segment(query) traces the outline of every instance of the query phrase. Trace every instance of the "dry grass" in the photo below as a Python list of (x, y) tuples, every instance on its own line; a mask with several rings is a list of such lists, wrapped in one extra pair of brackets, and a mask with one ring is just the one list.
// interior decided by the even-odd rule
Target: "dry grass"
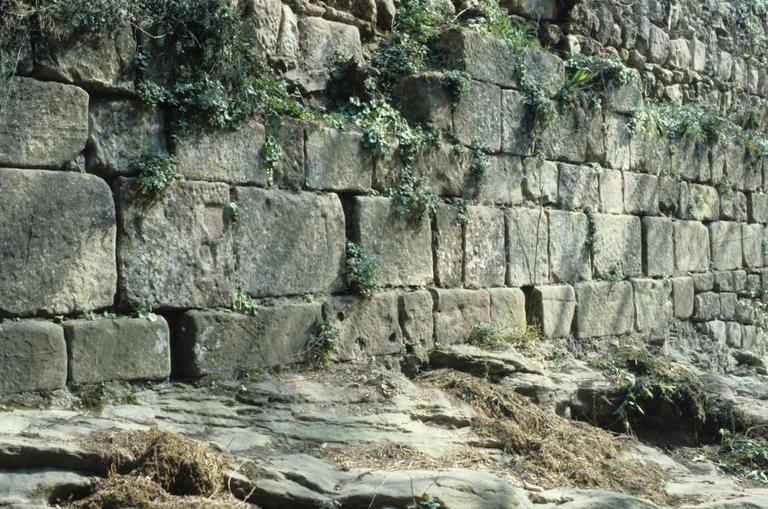
[(469, 375), (448, 370), (439, 370), (423, 376), (421, 381), (439, 388), (474, 407), (481, 416), (475, 423), (476, 431), (511, 456), (517, 470), (532, 481), (549, 488), (568, 485), (584, 488), (596, 488), (626, 493), (659, 501), (666, 501), (662, 483), (663, 473), (658, 467), (635, 460), (629, 460), (622, 456), (623, 448), (613, 434), (580, 422), (568, 420), (542, 410), (526, 397)]

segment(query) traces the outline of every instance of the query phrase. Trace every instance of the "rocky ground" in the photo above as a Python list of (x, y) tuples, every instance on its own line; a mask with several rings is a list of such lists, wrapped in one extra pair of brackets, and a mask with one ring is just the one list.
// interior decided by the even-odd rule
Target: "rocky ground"
[[(656, 507), (737, 508), (768, 508), (768, 485), (726, 473), (722, 448), (711, 437), (713, 408), (727, 407), (737, 422), (759, 436), (761, 423), (768, 423), (768, 386), (760, 362), (733, 364), (729, 369), (696, 370), (714, 355), (701, 355), (696, 363), (666, 344), (666, 354), (686, 364), (662, 364), (681, 380), (701, 381), (703, 407), (709, 421), (692, 419), (688, 408), (676, 400), (677, 417), (667, 415), (648, 398), (645, 410), (626, 415), (632, 434), (617, 434), (598, 427), (621, 429), (625, 421), (617, 410), (627, 398), (628, 371), (611, 370), (597, 352), (575, 355), (562, 346), (539, 345), (482, 349), (466, 345), (440, 349), (431, 356), (431, 370), (406, 377), (394, 361), (381, 361), (365, 366), (334, 366), (324, 371), (254, 374), (236, 382), (209, 381), (145, 386), (107, 385), (42, 397), (28, 396), (8, 400), (0, 417), (0, 506), (19, 508), (46, 507), (185, 507), (338, 508), (459, 509), (486, 508), (652, 508)], [(615, 369), (620, 354), (611, 355)]]

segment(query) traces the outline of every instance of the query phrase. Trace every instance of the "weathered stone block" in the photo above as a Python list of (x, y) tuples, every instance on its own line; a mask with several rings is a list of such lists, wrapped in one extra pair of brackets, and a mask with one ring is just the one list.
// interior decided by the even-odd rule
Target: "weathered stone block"
[(719, 205), (719, 195), (714, 187), (695, 184), (688, 184), (689, 197), (686, 211), (686, 217), (693, 220), (700, 221), (710, 221), (717, 220), (720, 214)]
[(705, 292), (703, 293), (696, 294), (695, 299), (693, 319), (697, 321), (709, 321), (718, 319), (720, 315), (720, 299), (718, 294), (713, 292)]
[(83, 90), (74, 86), (17, 77), (4, 86), (3, 100), (0, 104), (0, 116), (3, 120), (0, 124), (0, 166), (15, 167), (32, 167), (58, 169), (82, 152), (85, 147), (88, 134), (88, 94)]
[(414, 171), (417, 176), (426, 178), (435, 193), (440, 196), (446, 196), (463, 197), (467, 194), (467, 190), (475, 185), (470, 170), (471, 156), (468, 151), (461, 153), (456, 147), (442, 142), (438, 147), (428, 147), (419, 154), (414, 162)]
[(195, 377), (208, 375), (225, 376), (237, 376), (241, 370), (272, 367), (303, 362), (309, 338), (322, 318), (320, 303), (302, 303), (259, 308), (255, 316), (229, 312), (198, 310), (189, 311), (181, 315), (174, 327), (175, 368), (182, 375)]
[[(234, 266), (229, 208), (230, 199), (228, 185), (198, 182), (181, 182), (173, 189), (172, 194), (163, 199), (149, 202), (135, 187), (132, 180), (122, 178), (118, 181), (117, 194), (119, 230), (118, 257), (120, 303), (131, 308), (213, 307), (230, 305), (234, 294)], [(242, 220), (247, 221), (249, 214), (243, 210)]]
[(720, 199), (721, 211), (721, 218), (723, 219), (746, 222), (748, 217), (747, 208), (747, 199), (745, 194), (737, 191), (732, 191), (721, 195)]
[(593, 260), (594, 278), (607, 278), (619, 276), (628, 277), (642, 275), (642, 261), (641, 222), (639, 217), (595, 214), (594, 219), (597, 234), (594, 239)]
[(503, 286), (505, 282), (506, 259), (505, 254), (505, 236), (504, 211), (495, 208), (478, 206), (469, 206), (467, 210), (467, 223), (465, 227), (464, 276), (464, 282), (469, 287), (486, 287)]
[(768, 195), (761, 193), (756, 193), (754, 192), (749, 194), (748, 207), (749, 221), (757, 223), (768, 223)]
[(725, 322), (718, 320), (714, 320), (704, 324), (702, 329), (704, 333), (711, 337), (714, 342), (721, 345), (725, 346), (727, 339), (727, 331)]
[(0, 353), (0, 393), (10, 393), (28, 391), (54, 390), (65, 387), (67, 376), (67, 356), (65, 339), (61, 326), (46, 322), (27, 320), (0, 323), (0, 344), (4, 345)]
[(648, 42), (648, 51), (647, 55), (650, 61), (662, 65), (666, 63), (669, 55), (669, 48), (670, 44), (669, 37), (666, 32), (651, 23)]
[(566, 285), (544, 286), (534, 288), (532, 296), (532, 313), (534, 320), (540, 324), (543, 333), (546, 337), (553, 338), (565, 337), (570, 333), (576, 306), (576, 297), (573, 287)]
[(716, 271), (711, 273), (714, 279), (714, 283), (713, 287), (716, 292), (735, 292), (740, 291), (743, 289), (746, 279), (746, 271)]
[(647, 217), (643, 219), (643, 263), (646, 275), (651, 276), (662, 276), (674, 274), (674, 231), (673, 222), (667, 218), (661, 218)]
[(513, 90), (502, 90), (502, 112), (501, 116), (502, 126), (501, 147), (503, 152), (523, 156), (531, 155), (533, 142), (532, 130), (533, 126), (533, 114), (526, 102), (523, 94)]
[(235, 224), (236, 234), (235, 244), (239, 268), (239, 283), (242, 290), (257, 296), (292, 295), (307, 293), (331, 293), (342, 288), (341, 272), (345, 255), (345, 220), (340, 201), (336, 195), (318, 195), (307, 193), (292, 193), (284, 191), (271, 191), (255, 188), (235, 188), (235, 198), (240, 213)]
[(689, 46), (689, 42), (685, 39), (675, 39), (670, 41), (670, 45), (669, 64), (673, 67), (680, 69), (687, 70), (691, 64), (691, 54)]
[(408, 76), (399, 81), (393, 93), (395, 100), (406, 119), (414, 123), (430, 123), (439, 128), (448, 130), (452, 129), (452, 117), (453, 99), (449, 90), (446, 86), (446, 78), (442, 72), (429, 71)]
[(724, 161), (724, 174), (732, 186), (736, 189), (740, 190), (746, 188), (745, 159), (745, 149), (732, 143), (725, 146), (723, 155)]
[(647, 279), (632, 279), (634, 295), (636, 326), (638, 331), (646, 331), (666, 327), (671, 319), (673, 311), (673, 305), (670, 299), (670, 294), (673, 286), (668, 282), (663, 280)]
[(510, 13), (519, 15), (527, 18), (539, 20), (552, 20), (557, 18), (558, 14), (558, 3), (554, 0), (502, 0), (501, 5), (507, 9)]
[(526, 317), (526, 307), (525, 296), (522, 290), (517, 288), (492, 288), (487, 290), (490, 298), (489, 319), (490, 324), (500, 330), (505, 330), (515, 334), (521, 334), (525, 332), (527, 326)]
[(734, 270), (742, 267), (743, 260), (742, 239), (742, 233), (739, 223), (723, 221), (718, 221), (708, 225), (710, 235), (712, 263), (715, 270)]
[(452, 344), (465, 342), (475, 324), (490, 323), (490, 296), (486, 290), (467, 290), (455, 289), (453, 290), (433, 290), (432, 292), (435, 303), (435, 342), (443, 344)]
[(611, 84), (606, 92), (604, 103), (605, 103), (605, 110), (623, 114), (633, 114), (643, 108), (643, 96), (641, 88), (642, 84), (639, 73), (635, 69), (631, 70), (633, 77), (628, 84), (618, 86)]
[(116, 232), (115, 209), (110, 189), (104, 181), (92, 175), (48, 171), (3, 169), (0, 174), (0, 222), (4, 226), (0, 231), (0, 314), (9, 315), (64, 314), (81, 312), (113, 305), (117, 281), (117, 272), (115, 264), (115, 242)]
[(706, 226), (698, 222), (692, 221), (675, 221), (674, 226), (675, 250), (675, 265), (678, 273), (697, 272), (702, 272), (708, 270), (710, 262), (710, 244), (709, 231)]
[(484, 203), (509, 206), (520, 205), (523, 201), (522, 187), (523, 173), (523, 165), (521, 160), (518, 156), (499, 155), (490, 158), (490, 165), (486, 172), (486, 182), (482, 184), (473, 183), (477, 189), (474, 194), (477, 201)]
[(411, 345), (421, 345), (429, 347), (433, 344), (434, 325), (433, 316), (433, 303), (432, 296), (429, 291), (424, 290), (407, 293), (401, 296), (399, 305), (401, 318), (402, 330), (405, 342)]
[(675, 318), (682, 320), (686, 320), (690, 318), (694, 310), (694, 280), (690, 277), (677, 277), (672, 279), (673, 308)]
[(632, 331), (634, 327), (635, 313), (632, 284), (628, 282), (585, 282), (576, 284), (577, 307), (576, 328), (577, 337), (584, 338), (626, 334)]
[(507, 253), (506, 260), (507, 265), (506, 284), (510, 286), (526, 286), (547, 283), (549, 274), (549, 255), (548, 251), (549, 239), (549, 225), (548, 216), (543, 209), (512, 208), (504, 211), (506, 223)]
[(303, 124), (283, 118), (278, 125), (272, 125), (267, 130), (267, 135), (275, 138), (281, 147), (281, 158), (275, 163), (273, 171), (275, 183), (281, 187), (292, 189), (301, 189), (305, 181), (305, 129)]
[(599, 173), (600, 210), (604, 213), (613, 214), (619, 214), (623, 213), (623, 187), (622, 172), (617, 170), (601, 169)]
[(164, 319), (158, 316), (154, 321), (138, 318), (125, 318), (69, 321), (64, 323), (64, 330), (68, 351), (68, 381), (75, 384), (98, 383), (111, 380), (154, 380), (167, 378), (171, 372), (170, 342), (168, 325)]
[(658, 180), (656, 176), (624, 172), (624, 211), (629, 214), (646, 215), (658, 215), (659, 207)]
[(763, 266), (763, 226), (758, 224), (742, 224), (741, 227), (744, 264), (750, 268), (758, 268)]
[(558, 166), (555, 162), (546, 161), (540, 158), (533, 157), (524, 159), (523, 168), (524, 177), (523, 182), (523, 190), (525, 199), (530, 200), (539, 205), (549, 205), (557, 203), (558, 187)]
[[(687, 207), (688, 197), (688, 190), (687, 183), (670, 177), (661, 177), (659, 180), (659, 206), (660, 212), (670, 216), (675, 217), (681, 209)], [(683, 205), (681, 208), (681, 202)]]
[(546, 159), (561, 160), (578, 164), (590, 160), (597, 160), (601, 158), (604, 150), (603, 117), (601, 113), (587, 111), (579, 109), (572, 109), (561, 113), (552, 126), (543, 131), (540, 142), (540, 153)]
[(558, 207), (569, 210), (585, 210), (590, 209), (594, 211), (599, 210), (600, 204), (598, 173), (595, 169), (585, 166), (578, 166), (567, 164), (559, 164)]
[(381, 271), (381, 283), (385, 286), (420, 286), (430, 284), (433, 279), (431, 236), (431, 228), (427, 221), (414, 221), (407, 217), (398, 216), (391, 208), (390, 200), (384, 198), (366, 197), (356, 197), (354, 203), (354, 220), (352, 224), (353, 238), (360, 243), (367, 253), (378, 257)]
[(590, 243), (587, 216), (581, 213), (575, 213), (552, 210), (548, 211), (549, 227), (549, 241), (550, 273), (551, 281), (557, 283), (591, 279)]
[(626, 116), (613, 113), (606, 113), (605, 118), (605, 152), (604, 163), (609, 167), (615, 170), (629, 170), (639, 168), (642, 164), (643, 154), (642, 139), (638, 136), (631, 134), (628, 128), (629, 118)]
[(502, 99), (501, 89), (497, 86), (472, 80), (453, 110), (453, 125), (454, 133), (458, 141), (468, 146), (478, 139), (486, 143), (493, 152), (501, 151)]
[(714, 287), (714, 276), (712, 272), (705, 272), (703, 273), (691, 274), (691, 278), (693, 279), (695, 291), (698, 292), (703, 292), (712, 291)]
[(742, 325), (738, 323), (734, 322), (728, 322), (726, 326), (727, 344), (732, 347), (737, 348), (742, 348)]
[(199, 133), (192, 138), (179, 141), (175, 150), (179, 171), (188, 178), (196, 180), (220, 181), (235, 184), (251, 184), (266, 185), (267, 181), (262, 152), (266, 138), (266, 132), (264, 126), (256, 122), (251, 122), (235, 130), (221, 130)]
[(738, 298), (736, 293), (720, 293), (720, 318), (724, 320), (734, 320), (736, 317), (736, 310), (738, 303)]
[(462, 225), (459, 219), (459, 210), (455, 207), (440, 203), (436, 212), (434, 237), (435, 247), (435, 276), (438, 287), (457, 287), (462, 285), (463, 255), (463, 240)]
[(373, 176), (373, 161), (362, 145), (363, 134), (358, 132), (344, 131), (322, 127), (308, 128), (306, 140), (306, 187), (315, 190), (347, 191), (364, 192), (370, 190)]

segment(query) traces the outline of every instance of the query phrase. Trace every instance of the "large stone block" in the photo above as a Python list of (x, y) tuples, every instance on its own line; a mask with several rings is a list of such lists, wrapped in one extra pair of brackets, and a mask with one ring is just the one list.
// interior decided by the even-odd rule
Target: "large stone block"
[(27, 391), (55, 390), (65, 387), (67, 377), (67, 356), (65, 338), (61, 326), (46, 322), (29, 320), (0, 323), (0, 381), (0, 394)]
[(723, 221), (718, 221), (708, 225), (710, 235), (712, 263), (715, 270), (734, 270), (742, 267), (743, 261), (742, 238), (742, 232), (739, 223)]
[(175, 150), (179, 171), (188, 178), (195, 180), (218, 181), (236, 184), (250, 184), (267, 185), (267, 177), (263, 163), (262, 150), (266, 140), (266, 132), (264, 126), (257, 122), (251, 122), (235, 130), (220, 130), (196, 133), (190, 139), (183, 139), (178, 142)]
[(632, 279), (635, 306), (636, 328), (640, 332), (667, 327), (672, 317), (673, 311), (673, 303), (670, 299), (672, 287), (671, 283), (663, 280), (649, 279)]
[(721, 194), (720, 199), (720, 211), (721, 219), (746, 222), (748, 218), (748, 207), (746, 195), (738, 191), (732, 191)]
[(734, 320), (736, 317), (736, 312), (738, 303), (738, 299), (737, 294), (733, 293), (720, 293), (720, 318), (724, 320)]
[(423, 290), (404, 294), (400, 298), (400, 310), (402, 330), (406, 344), (430, 347), (433, 343), (434, 328), (433, 311), (433, 303), (432, 296), (429, 291)]
[(694, 309), (694, 280), (690, 277), (677, 277), (672, 279), (673, 307), (674, 317), (683, 320), (689, 319), (693, 313)]
[(395, 100), (406, 119), (414, 123), (432, 124), (439, 128), (448, 130), (452, 129), (452, 110), (454, 101), (449, 90), (446, 86), (446, 77), (442, 72), (429, 71), (408, 76), (400, 80), (396, 86), (393, 93)]
[(324, 312), (330, 322), (339, 329), (335, 360), (344, 361), (361, 360), (371, 356), (395, 354), (400, 352), (404, 344), (402, 331), (399, 323), (398, 304), (398, 296), (393, 293), (379, 293), (370, 298), (344, 297), (334, 297), (326, 305)]
[[(90, 120), (90, 129), (87, 146), (86, 161), (88, 170), (92, 172), (113, 175), (125, 175), (135, 171), (134, 167), (136, 160), (145, 155), (165, 152), (166, 148), (162, 117), (160, 111), (134, 101), (110, 99), (95, 99), (91, 104), (89, 116)], [(203, 173), (207, 167), (201, 164), (194, 168)], [(185, 165), (179, 167), (185, 175), (192, 177), (197, 176), (184, 173)]]
[(510, 286), (528, 286), (547, 283), (549, 276), (549, 221), (547, 213), (542, 209), (513, 208), (504, 210), (506, 223), (507, 253), (506, 259), (507, 263), (506, 284)]
[(15, 167), (30, 167), (59, 169), (84, 150), (88, 134), (88, 94), (83, 90), (74, 86), (16, 77), (3, 87), (3, 99), (0, 104), (0, 166)]
[(675, 255), (675, 265), (678, 273), (697, 272), (703, 272), (709, 269), (710, 261), (710, 244), (709, 231), (706, 226), (701, 223), (693, 221), (677, 221), (674, 223)]
[(703, 292), (695, 295), (694, 302), (694, 312), (693, 319), (697, 321), (709, 321), (718, 319), (720, 315), (720, 299), (718, 294), (713, 292)]
[(315, 190), (347, 191), (362, 192), (370, 190), (371, 186), (374, 166), (373, 161), (362, 145), (363, 134), (359, 132), (345, 131), (322, 127), (308, 128), (306, 140), (306, 187)]
[(693, 184), (688, 184), (689, 198), (685, 212), (687, 218), (699, 221), (709, 221), (718, 220), (720, 213), (719, 196), (715, 187)]
[(283, 118), (278, 125), (270, 125), (267, 129), (267, 136), (271, 136), (279, 143), (281, 150), (281, 157), (275, 164), (273, 170), (275, 183), (281, 187), (297, 190), (302, 188), (305, 182), (305, 128), (302, 123)]
[(611, 113), (606, 113), (605, 118), (605, 152), (604, 161), (605, 165), (615, 170), (631, 170), (639, 168), (642, 164), (644, 154), (643, 139), (640, 135), (634, 135), (628, 130), (629, 119), (627, 116)]
[(584, 338), (626, 334), (633, 331), (635, 316), (632, 283), (628, 282), (585, 282), (576, 284), (577, 308), (576, 331), (577, 337)]
[(436, 147), (427, 147), (417, 156), (414, 162), (414, 171), (417, 176), (426, 178), (430, 186), (437, 195), (444, 196), (463, 197), (473, 185), (470, 167), (471, 157), (468, 151), (462, 151), (446, 143), (442, 143)]
[(768, 195), (763, 193), (756, 193), (754, 192), (749, 194), (748, 206), (749, 220), (756, 223), (768, 223)]
[(623, 185), (622, 172), (617, 170), (605, 169), (600, 169), (599, 174), (600, 209), (603, 213), (614, 214), (619, 214), (623, 213)]
[(712, 172), (709, 157), (709, 145), (704, 141), (700, 141), (689, 135), (685, 135), (679, 140), (670, 141), (671, 145), (670, 158), (672, 174), (682, 176), (685, 180), (700, 182), (706, 182), (710, 181)]
[(440, 203), (436, 212), (434, 237), (435, 251), (435, 276), (437, 285), (446, 288), (462, 286), (463, 256), (463, 232), (458, 207)]
[(647, 215), (658, 215), (659, 207), (658, 180), (656, 176), (624, 172), (624, 209), (627, 214)]
[(433, 279), (433, 272), (431, 238), (431, 227), (427, 221), (415, 221), (411, 218), (397, 215), (392, 209), (390, 199), (371, 197), (356, 197), (354, 203), (354, 220), (352, 224), (353, 239), (359, 242), (368, 253), (378, 257), (381, 271), (381, 283), (385, 286), (420, 286), (430, 284)]
[(60, 23), (53, 27), (42, 27), (35, 46), (35, 69), (40, 77), (54, 81), (70, 83), (101, 92), (134, 92), (135, 64), (137, 45), (133, 35), (134, 28), (126, 24), (97, 35), (85, 30), (62, 29)]
[(741, 224), (742, 235), (743, 257), (745, 265), (750, 268), (758, 268), (763, 266), (763, 226), (758, 224)]
[(464, 281), (466, 286), (476, 288), (501, 286), (505, 284), (506, 261), (505, 250), (505, 228), (504, 211), (495, 208), (479, 206), (468, 206), (466, 215), (468, 219), (465, 229), (464, 254)]
[(476, 185), (475, 198), (478, 202), (482, 203), (511, 206), (520, 205), (523, 201), (522, 187), (523, 173), (523, 164), (520, 158), (516, 156), (500, 155), (490, 157), (490, 163), (485, 176), (485, 183)]
[(580, 213), (575, 213), (552, 210), (548, 211), (549, 227), (549, 239), (550, 277), (551, 281), (556, 283), (565, 282), (571, 282), (591, 279), (591, 267), (589, 229), (587, 215)]
[(547, 159), (560, 160), (578, 164), (590, 160), (601, 160), (604, 151), (603, 117), (601, 113), (588, 111), (580, 109), (568, 109), (560, 114), (552, 126), (542, 132), (540, 143), (540, 154)]
[(68, 314), (106, 307), (113, 305), (117, 281), (115, 254), (116, 220), (112, 193), (104, 181), (92, 175), (48, 171), (3, 169), (0, 173), (0, 222), (4, 226), (0, 230), (0, 315)]
[(525, 199), (530, 200), (535, 203), (541, 205), (551, 205), (557, 203), (558, 187), (558, 166), (555, 162), (546, 161), (537, 157), (525, 158), (523, 165), (524, 178), (523, 181), (523, 190)]
[(686, 182), (670, 177), (661, 177), (659, 180), (659, 208), (662, 213), (673, 217), (677, 217), (679, 212), (687, 206), (688, 198), (688, 186)]
[(490, 323), (490, 296), (486, 290), (470, 290), (454, 289), (452, 290), (432, 290), (435, 303), (435, 342), (443, 344), (452, 344), (465, 342), (475, 324)]
[(545, 286), (534, 288), (532, 296), (532, 315), (539, 324), (545, 337), (554, 338), (566, 337), (570, 333), (576, 306), (576, 297), (573, 287), (565, 285)]
[(168, 325), (164, 319), (158, 316), (154, 321), (138, 318), (124, 318), (68, 321), (63, 326), (68, 349), (68, 381), (75, 384), (98, 383), (111, 380), (154, 380), (167, 378), (171, 372), (170, 342)]
[[(122, 178), (118, 181), (117, 194), (119, 230), (118, 257), (120, 303), (131, 308), (217, 307), (231, 304), (234, 293), (235, 269), (229, 208), (230, 198), (228, 185), (199, 182), (181, 182), (173, 189), (172, 194), (162, 199), (149, 201), (139, 193), (131, 179)], [(242, 211), (241, 219), (248, 220), (248, 211)]]
[(281, 304), (274, 307), (260, 307), (255, 316), (229, 312), (192, 310), (181, 315), (174, 327), (174, 369), (183, 375), (196, 377), (205, 375), (228, 376), (238, 375), (241, 370), (281, 366), (303, 362), (309, 338), (322, 318), (320, 303)]
[(642, 257), (641, 224), (640, 218), (631, 216), (595, 214), (594, 219), (596, 234), (594, 239), (593, 264), (595, 278), (630, 277), (642, 274)]
[(559, 171), (558, 196), (558, 204), (560, 208), (571, 210), (591, 210), (595, 211), (599, 210), (600, 204), (598, 171), (588, 166), (579, 166), (567, 164), (559, 164)]
[(486, 144), (494, 152), (501, 151), (502, 101), (501, 89), (497, 86), (472, 80), (454, 108), (453, 115), (453, 125), (454, 133), (458, 141), (466, 145), (470, 145), (474, 142), (480, 141)]
[(489, 319), (490, 324), (500, 330), (504, 330), (514, 334), (523, 334), (527, 328), (526, 315), (526, 305), (525, 296), (522, 290), (517, 288), (492, 288), (487, 290), (490, 298)]
[(306, 293), (330, 293), (343, 288), (341, 274), (345, 253), (345, 220), (340, 201), (336, 195), (318, 195), (307, 193), (294, 193), (283, 191), (271, 191), (255, 188), (236, 188), (235, 197), (239, 212), (235, 226), (236, 234), (235, 242), (241, 289), (256, 296), (285, 295), (294, 295)]
[(645, 274), (649, 276), (667, 276), (674, 274), (674, 229), (673, 222), (667, 218), (647, 217), (643, 219), (643, 262)]
[(528, 106), (522, 93), (512, 90), (502, 90), (501, 118), (502, 124), (501, 148), (503, 152), (523, 156), (531, 155), (533, 147), (533, 138), (532, 134), (533, 124), (533, 113)]

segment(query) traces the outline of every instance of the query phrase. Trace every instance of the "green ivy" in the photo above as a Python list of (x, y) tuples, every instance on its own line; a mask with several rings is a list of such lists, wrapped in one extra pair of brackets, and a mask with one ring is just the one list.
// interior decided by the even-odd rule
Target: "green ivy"
[(267, 185), (271, 187), (274, 182), (274, 170), (282, 157), (282, 147), (277, 139), (270, 135), (266, 139), (265, 143), (262, 148), (261, 154), (267, 181)]
[(177, 166), (177, 162), (174, 156), (165, 154), (151, 154), (138, 159), (134, 164), (135, 169), (138, 173), (135, 184), (142, 195), (149, 198), (161, 198), (167, 195), (173, 187), (183, 177), (178, 173)]

